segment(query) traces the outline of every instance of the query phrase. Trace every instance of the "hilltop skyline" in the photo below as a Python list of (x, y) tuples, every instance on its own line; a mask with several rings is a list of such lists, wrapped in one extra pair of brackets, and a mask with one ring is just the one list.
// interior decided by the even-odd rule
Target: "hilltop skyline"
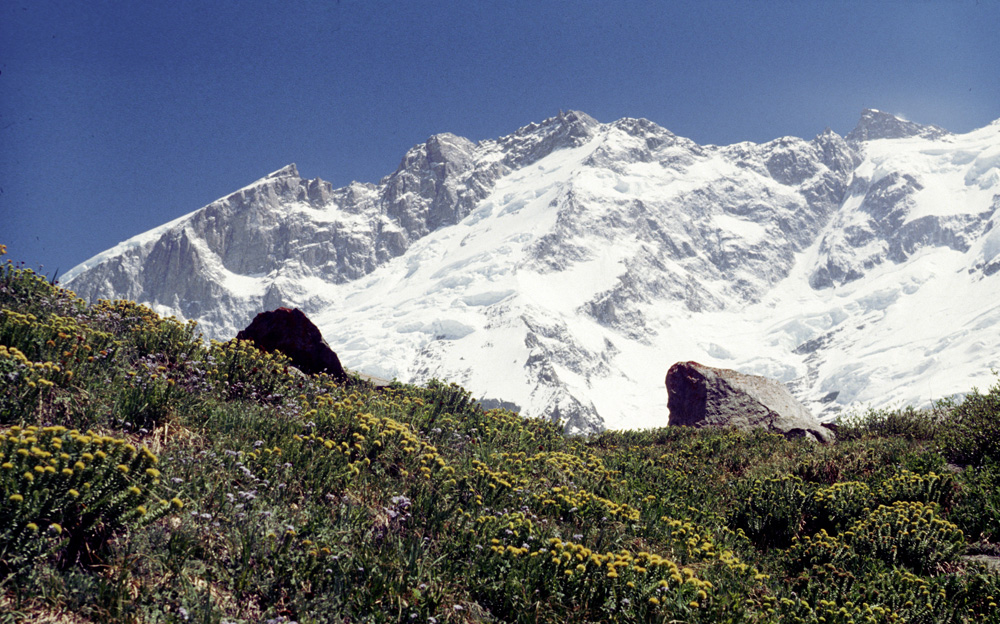
[(643, 117), (699, 143), (761, 142), (788, 135), (810, 138), (828, 127), (843, 135), (850, 131), (864, 108), (874, 108), (962, 133), (1000, 118), (1000, 80), (993, 68), (1000, 49), (994, 27), (1000, 17), (999, 3), (673, 3), (669, 5), (583, 2), (476, 4), (343, 2), (334, 4), (252, 2), (208, 8), (194, 2), (69, 6), (56, 2), (7, 3), (0, 19), (0, 216), (10, 257), (60, 273), (114, 244), (187, 213), (294, 161), (305, 177), (320, 177), (340, 187), (352, 181), (375, 182), (395, 169), (406, 150), (435, 133), (451, 132), (477, 141), (504, 135), (565, 110), (578, 109), (606, 123), (624, 117)]

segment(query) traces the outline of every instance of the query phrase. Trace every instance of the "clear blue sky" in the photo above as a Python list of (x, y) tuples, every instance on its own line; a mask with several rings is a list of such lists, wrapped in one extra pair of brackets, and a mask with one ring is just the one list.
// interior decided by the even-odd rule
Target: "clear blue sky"
[(581, 110), (606, 123), (625, 116), (644, 117), (702, 144), (769, 140), (786, 134), (810, 138), (827, 127), (845, 135), (868, 106), (962, 133), (1000, 118), (1000, 0), (936, 2), (748, 1), (446, 1), (198, 1), (6, 0), (0, 4), (0, 243), (7, 243), (10, 256), (48, 273), (65, 270), (118, 242), (202, 206), (293, 161), (305, 177), (320, 177), (340, 186), (352, 180), (375, 182), (393, 171), (406, 150), (435, 133), (449, 131), (477, 140), (501, 136), (567, 108)]

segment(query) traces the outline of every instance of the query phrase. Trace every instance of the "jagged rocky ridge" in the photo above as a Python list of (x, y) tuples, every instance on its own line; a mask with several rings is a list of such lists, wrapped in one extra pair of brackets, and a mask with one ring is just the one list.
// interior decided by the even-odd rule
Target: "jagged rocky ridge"
[(147, 303), (160, 312), (196, 319), (212, 337), (230, 338), (260, 311), (283, 306), (299, 307), (315, 320), (348, 368), (418, 383), (434, 376), (459, 381), (490, 404), (519, 408), (527, 415), (567, 420), (570, 432), (666, 423), (663, 375), (672, 362), (689, 359), (784, 380), (812, 410), (829, 415), (849, 404), (926, 401), (984, 383), (990, 366), (998, 366), (1000, 307), (992, 293), (999, 292), (1000, 122), (962, 136), (869, 110), (846, 139), (828, 129), (810, 141), (787, 136), (764, 144), (701, 146), (644, 119), (624, 119), (605, 125), (578, 111), (561, 114), (502, 138), (475, 143), (448, 133), (435, 136), (407, 152), (396, 171), (375, 184), (354, 183), (338, 190), (322, 180), (304, 180), (292, 164), (220, 200), (94, 257), (67, 274), (67, 285), (86, 298), (124, 297)]

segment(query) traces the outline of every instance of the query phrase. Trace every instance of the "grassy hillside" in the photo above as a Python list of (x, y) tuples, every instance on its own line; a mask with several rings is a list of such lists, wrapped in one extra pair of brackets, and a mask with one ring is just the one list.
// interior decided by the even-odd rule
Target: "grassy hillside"
[(1000, 386), (926, 413), (904, 410), (870, 412), (842, 424), (838, 444), (822, 446), (763, 433), (674, 428), (567, 439), (556, 426), (501, 410), (483, 411), (462, 388), (444, 383), (373, 390), (360, 383), (344, 388), (321, 376), (307, 378), (245, 343), (202, 343), (194, 325), (159, 317), (143, 306), (118, 300), (91, 306), (9, 261), (0, 271), (0, 621), (7, 622), (560, 622), (997, 622), (1000, 574), (988, 565), (1000, 551)]

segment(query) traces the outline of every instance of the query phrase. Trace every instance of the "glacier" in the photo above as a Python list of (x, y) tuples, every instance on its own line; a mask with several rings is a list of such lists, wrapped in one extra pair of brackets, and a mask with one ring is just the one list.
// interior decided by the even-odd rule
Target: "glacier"
[(396, 171), (379, 181), (336, 188), (321, 179), (303, 179), (292, 164), (194, 212), (130, 239), (80, 264), (63, 277), (65, 285), (87, 299), (122, 297), (145, 303), (161, 314), (196, 320), (207, 337), (229, 339), (261, 310), (298, 306), (317, 324), (348, 369), (418, 384), (434, 378), (456, 381), (489, 404), (564, 423), (568, 433), (662, 426), (668, 422), (664, 376), (672, 362), (690, 360), (779, 379), (818, 416), (829, 419), (846, 409), (909, 404), (918, 406), (992, 382), (1000, 356), (1000, 122), (960, 135), (867, 109), (855, 129), (844, 138), (827, 129), (811, 140), (785, 136), (763, 144), (700, 145), (642, 118), (601, 123), (581, 112), (568, 111), (500, 138), (476, 143), (451, 134), (436, 135), (407, 151)]

